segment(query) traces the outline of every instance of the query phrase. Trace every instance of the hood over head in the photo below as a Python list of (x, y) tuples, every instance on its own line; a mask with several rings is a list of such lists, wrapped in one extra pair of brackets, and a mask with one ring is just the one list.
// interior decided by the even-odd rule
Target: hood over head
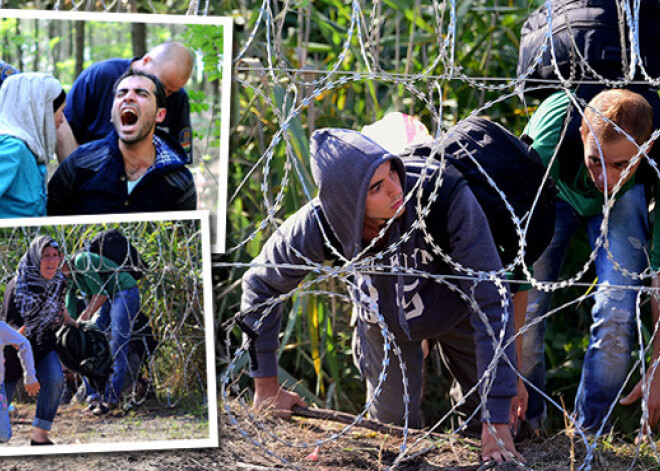
[(354, 258), (363, 247), (362, 240), (365, 212), (365, 205), (370, 182), (379, 166), (388, 161), (392, 161), (399, 174), (402, 184), (406, 181), (403, 163), (398, 156), (389, 153), (379, 145), (359, 132), (345, 129), (328, 128), (315, 131), (310, 138), (310, 148), (313, 177), (319, 189), (318, 196), (322, 210), (341, 245), (342, 253), (349, 259)]

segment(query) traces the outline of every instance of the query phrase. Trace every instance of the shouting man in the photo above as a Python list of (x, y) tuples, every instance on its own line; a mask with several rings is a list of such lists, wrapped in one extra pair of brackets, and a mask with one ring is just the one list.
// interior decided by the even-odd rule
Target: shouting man
[(71, 88), (65, 109), (65, 121), (58, 131), (57, 155), (60, 162), (80, 145), (103, 138), (112, 130), (110, 118), (113, 101), (112, 88), (118, 78), (129, 70), (137, 70), (152, 74), (160, 80), (165, 89), (167, 114), (164, 120), (158, 124), (158, 128), (180, 143), (187, 154), (188, 162), (192, 160), (192, 135), (190, 119), (188, 95), (183, 87), (191, 76), (194, 60), (193, 55), (183, 44), (173, 41), (169, 41), (158, 45), (141, 58), (126, 59), (114, 58), (95, 63), (82, 72)]
[(81, 146), (61, 163), (48, 185), (48, 215), (63, 215), (188, 210), (196, 209), (196, 191), (192, 175), (185, 166), (186, 156), (180, 145), (166, 134), (156, 131), (156, 127), (166, 116), (164, 87), (154, 75), (135, 70), (128, 70), (115, 84), (112, 111), (114, 130), (104, 138)]

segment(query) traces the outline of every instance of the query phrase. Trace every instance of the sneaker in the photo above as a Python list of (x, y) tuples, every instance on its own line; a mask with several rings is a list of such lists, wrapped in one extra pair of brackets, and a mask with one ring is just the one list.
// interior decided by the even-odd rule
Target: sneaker
[(115, 403), (109, 403), (104, 401), (99, 403), (96, 408), (92, 410), (92, 414), (96, 416), (106, 415), (107, 414), (113, 410), (117, 409), (119, 404)]
[(32, 439), (30, 441), (30, 445), (33, 446), (41, 446), (54, 445), (54, 443), (48, 439), (45, 440), (47, 441), (42, 442), (38, 442)]
[(83, 409), (83, 413), (88, 414), (93, 414), (94, 412), (98, 407), (101, 403), (101, 401), (97, 400), (93, 400), (88, 403), (88, 405)]

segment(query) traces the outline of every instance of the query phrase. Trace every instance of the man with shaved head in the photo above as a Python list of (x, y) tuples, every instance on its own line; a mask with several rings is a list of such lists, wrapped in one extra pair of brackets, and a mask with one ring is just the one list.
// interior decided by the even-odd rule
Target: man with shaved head
[(126, 59), (114, 58), (99, 62), (85, 69), (75, 81), (69, 93), (65, 110), (66, 121), (58, 132), (58, 143), (57, 154), (60, 162), (80, 145), (85, 143), (103, 138), (112, 131), (111, 112), (113, 101), (113, 86), (117, 79), (128, 70), (138, 70), (153, 74), (163, 84), (166, 96), (166, 107), (167, 113), (163, 121), (158, 124), (158, 129), (163, 130), (180, 143), (187, 155), (188, 162), (192, 161), (192, 134), (190, 119), (188, 96), (183, 88), (192, 73), (194, 58), (191, 52), (181, 43), (172, 41), (157, 45), (141, 58)]

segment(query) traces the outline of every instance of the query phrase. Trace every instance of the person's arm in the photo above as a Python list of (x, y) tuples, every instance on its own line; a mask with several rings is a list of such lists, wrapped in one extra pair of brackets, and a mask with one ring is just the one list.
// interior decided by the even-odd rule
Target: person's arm
[(57, 141), (56, 150), (57, 158), (60, 163), (75, 150), (76, 150), (79, 145), (75, 137), (68, 121), (65, 115), (63, 122), (57, 130)]
[(197, 193), (195, 183), (192, 175), (188, 173), (184, 181), (185, 183), (185, 188), (181, 196), (177, 201), (175, 210), (193, 210), (197, 209)]
[[(479, 378), (484, 378), (487, 368), (495, 368), (494, 381), (486, 385), (484, 381), (480, 386), (480, 392), (488, 386), (487, 399), (482, 416), (482, 455), (484, 459), (507, 460), (513, 456), (521, 459), (514, 446), (509, 425), (512, 399), (517, 393), (516, 375), (507, 362), (517, 365), (515, 346), (511, 343), (505, 352), (507, 358), (495, 358), (495, 343), (504, 345), (510, 341), (514, 331), (514, 318), (512, 304), (506, 286), (508, 301), (508, 314), (505, 310), (503, 298), (495, 284), (489, 280), (475, 281), (463, 278), (459, 283), (463, 291), (472, 297), (485, 316), (489, 325), (485, 325), (484, 321), (476, 310), (471, 309), (470, 320), (475, 330), (476, 359)], [(469, 187), (465, 185), (456, 192), (449, 206), (447, 217), (447, 227), (449, 239), (449, 254), (454, 261), (465, 267), (482, 272), (501, 270), (502, 265), (490, 231), (483, 229), (489, 227), (486, 216)], [(500, 447), (496, 438), (501, 439), (504, 449)], [(491, 432), (492, 425), (496, 433)], [(503, 339), (498, 337), (503, 333)], [(508, 318), (504, 320), (506, 313)]]
[(74, 257), (70, 263), (73, 282), (86, 295), (91, 297), (90, 302), (77, 319), (83, 321), (87, 321), (104, 303), (108, 297), (108, 292), (106, 288), (107, 283), (100, 275), (98, 271), (107, 270), (104, 259), (97, 254), (90, 252), (83, 252)]
[(314, 267), (310, 263), (319, 263), (325, 260), (323, 241), (319, 227), (313, 213), (312, 205), (308, 204), (284, 222), (276, 232), (270, 237), (250, 268), (243, 277), (240, 320), (249, 342), (250, 358), (250, 373), (255, 381), (255, 406), (262, 406), (271, 402), (281, 415), (287, 415), (293, 405), (303, 403), (297, 395), (281, 389), (277, 381), (278, 368), (277, 361), (278, 337), (281, 326), (281, 314), (282, 304), (280, 296), (292, 292), (310, 270), (304, 266)]
[(93, 295), (87, 307), (84, 309), (79, 318), (82, 321), (88, 321), (91, 317), (97, 310), (101, 308), (108, 298), (108, 296), (104, 294), (99, 293)]
[(78, 317), (77, 306), (77, 302), (78, 300), (76, 292), (75, 283), (76, 283), (75, 278), (69, 280), (69, 286), (65, 298), (65, 309), (69, 316), (74, 319)]
[[(192, 163), (193, 155), (193, 137), (190, 116), (190, 112), (189, 97), (184, 88), (178, 92), (170, 96), (167, 103), (168, 115), (165, 120), (165, 124), (169, 125), (169, 130), (168, 134), (181, 145), (186, 154), (188, 161)], [(173, 104), (169, 103), (173, 100)]]
[[(519, 372), (522, 368), (522, 360), (523, 340), (520, 332), (524, 325), (526, 315), (526, 311), (528, 299), (528, 290), (517, 291), (513, 297), (514, 319), (514, 324), (516, 336), (516, 352), (518, 360), (518, 366)], [(515, 431), (520, 420), (524, 419), (526, 413), (528, 402), (528, 393), (523, 381), (519, 376), (518, 381), (517, 394), (512, 401), (512, 415), (510, 421)]]
[[(32, 389), (38, 392), (39, 384), (37, 380), (32, 349), (29, 341), (20, 333), (12, 328), (3, 321), (0, 321), (0, 345), (12, 345), (17, 349), (19, 358), (23, 367), (24, 375), (24, 382), (29, 394)], [(30, 386), (29, 391), (27, 386)]]
[(556, 151), (563, 133), (567, 114), (571, 105), (571, 100), (567, 91), (559, 91), (552, 95), (542, 102), (532, 116), (523, 133), (528, 136), (533, 140), (532, 147), (538, 154), (544, 166), (547, 168), (552, 160), (553, 164), (550, 174), (557, 184), (559, 177), (559, 167), (558, 155), (553, 162), (552, 159)]
[[(96, 117), (101, 110), (106, 108), (102, 106), (102, 100), (108, 97), (104, 95), (96, 96), (93, 93), (92, 84), (95, 80), (99, 82), (98, 87), (106, 93), (113, 93), (107, 89), (113, 85), (104, 80), (105, 76), (99, 75), (99, 69), (93, 65), (84, 70), (75, 80), (67, 94), (64, 115), (65, 119), (63, 125), (66, 124), (67, 130), (62, 133), (70, 132), (70, 137), (73, 141), (70, 140), (64, 144), (69, 146), (73, 142), (78, 146), (89, 141), (89, 136), (86, 131), (86, 127), (90, 125), (93, 120), (87, 112), (87, 105), (90, 104), (93, 111), (93, 116)], [(61, 156), (59, 151), (57, 151), (57, 155), (60, 162), (70, 154), (74, 149), (65, 156), (66, 149)], [(58, 142), (60, 138), (60, 134), (58, 131)], [(106, 118), (110, 121), (110, 115)]]
[[(653, 371), (654, 365), (660, 361), (660, 335), (659, 328), (660, 312), (659, 301), (656, 296), (660, 296), (660, 279), (660, 275), (656, 275), (653, 279), (652, 287), (654, 288), (654, 292), (651, 298), (651, 309), (654, 334), (652, 348), (651, 362), (644, 378), (640, 380), (629, 394), (620, 400), (620, 404), (625, 405), (630, 405), (643, 397), (644, 382), (649, 386), (648, 405), (649, 418), (648, 419), (648, 425), (652, 428), (657, 424), (660, 419), (660, 363)], [(652, 372), (653, 375), (649, 383), (649, 376)], [(646, 427), (644, 427), (643, 434), (646, 435)]]

